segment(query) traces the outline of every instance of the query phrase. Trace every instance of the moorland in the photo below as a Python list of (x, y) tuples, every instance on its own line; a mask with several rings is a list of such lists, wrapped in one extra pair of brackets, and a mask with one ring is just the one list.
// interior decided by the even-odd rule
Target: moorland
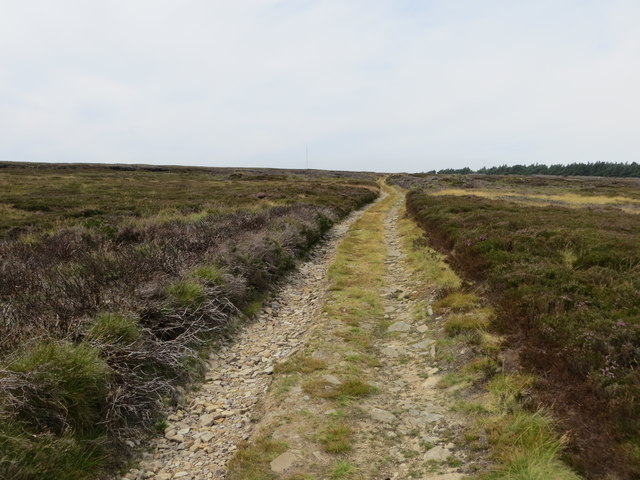
[(640, 379), (638, 372), (640, 353), (640, 249), (640, 181), (636, 179), (571, 178), (468, 175), (425, 175), (421, 176), (395, 176), (391, 181), (414, 189), (407, 195), (407, 209), (413, 219), (426, 231), (431, 245), (447, 255), (447, 261), (469, 282), (467, 288), (488, 298), (496, 313), (491, 326), (508, 337), (504, 347), (513, 353), (507, 370), (533, 372), (536, 378), (532, 392), (534, 405), (552, 410), (565, 433), (571, 462), (589, 478), (604, 478), (613, 472), (621, 478), (634, 478), (639, 475)]
[[(0, 162), (0, 473), (7, 478), (89, 479), (121, 467), (130, 457), (131, 445), (163, 431), (167, 408), (180, 403), (186, 387), (201, 380), (205, 355), (236, 332), (261, 309), (262, 302), (336, 222), (379, 197), (383, 176), (371, 173), (121, 165), (25, 164)], [(442, 330), (452, 341), (465, 340), (467, 350), (487, 356), (481, 361), (458, 355), (450, 344), (439, 342), (440, 358), (450, 354), (453, 367), (443, 389), (463, 380), (476, 393), (494, 389), (499, 382), (515, 384), (502, 417), (524, 418), (524, 411), (553, 431), (552, 457), (560, 456), (585, 478), (637, 478), (640, 474), (640, 377), (637, 370), (640, 357), (640, 179), (626, 178), (428, 174), (387, 175), (385, 182), (407, 192), (404, 240), (429, 264), (437, 251), (463, 280), (453, 285), (437, 280), (450, 267), (439, 264), (428, 271), (434, 286), (422, 292), (443, 316)], [(502, 442), (503, 453), (523, 437), (508, 431), (514, 424), (503, 424), (501, 432), (482, 407), (470, 407), (481, 419), (468, 436), (482, 448)], [(371, 246), (363, 250), (347, 242), (362, 262), (382, 248)], [(358, 291), (367, 291), (366, 279), (377, 282), (371, 272), (358, 276)], [(534, 478), (502, 476), (498, 467), (487, 478)], [(348, 316), (348, 310), (331, 311), (332, 316)]]
[(152, 432), (161, 420), (162, 406), (179, 398), (181, 387), (198, 376), (201, 369), (200, 354), (218, 340), (229, 335), (242, 319), (253, 315), (265, 294), (302, 258), (336, 220), (376, 198), (378, 189), (372, 175), (295, 172), (153, 167), (4, 164), (0, 170), (0, 340), (0, 468), (3, 478), (90, 478), (125, 458), (133, 441)]

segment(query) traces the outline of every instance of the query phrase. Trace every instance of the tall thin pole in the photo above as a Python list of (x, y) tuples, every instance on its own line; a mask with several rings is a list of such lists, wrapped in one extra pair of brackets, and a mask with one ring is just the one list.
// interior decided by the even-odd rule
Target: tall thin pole
[(309, 169), (309, 165), (308, 150), (308, 143), (306, 146), (306, 167), (307, 171)]

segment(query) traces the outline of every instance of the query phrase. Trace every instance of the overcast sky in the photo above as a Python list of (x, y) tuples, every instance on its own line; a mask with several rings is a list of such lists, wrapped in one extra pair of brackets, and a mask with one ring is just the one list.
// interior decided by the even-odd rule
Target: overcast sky
[(640, 1), (632, 0), (184, 0), (0, 0), (0, 160), (31, 161), (136, 163), (304, 168), (307, 143), (311, 168), (389, 171), (423, 171), (440, 168), (521, 163), (565, 163), (577, 161), (640, 161)]

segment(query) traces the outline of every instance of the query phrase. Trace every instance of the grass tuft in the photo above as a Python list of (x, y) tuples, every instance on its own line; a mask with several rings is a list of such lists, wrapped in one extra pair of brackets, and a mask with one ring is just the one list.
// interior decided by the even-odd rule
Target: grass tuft
[(200, 280), (205, 283), (213, 285), (224, 285), (224, 275), (218, 267), (214, 265), (205, 265), (200, 267), (193, 271), (193, 275)]
[(499, 458), (501, 465), (488, 478), (492, 480), (544, 480), (548, 479), (567, 480), (577, 480), (581, 478), (560, 461), (560, 454), (563, 444), (563, 440), (557, 437), (551, 419), (545, 413), (540, 411), (532, 413), (520, 410), (513, 413), (509, 413), (493, 417), (487, 421), (487, 429), (489, 441), (492, 445), (494, 454)]
[(352, 447), (351, 444), (352, 429), (345, 423), (340, 423), (338, 424), (333, 424), (327, 427), (320, 438), (320, 440), (326, 452), (336, 454), (344, 453), (350, 451)]
[(286, 451), (287, 447), (286, 443), (273, 441), (269, 436), (263, 436), (251, 444), (242, 446), (228, 464), (227, 478), (230, 480), (271, 480), (276, 478), (275, 474), (271, 472), (269, 463), (278, 456)]
[(105, 459), (98, 443), (78, 439), (71, 433), (66, 433), (60, 436), (47, 432), (35, 434), (21, 423), (2, 420), (0, 424), (0, 470), (3, 478), (14, 480), (52, 479), (61, 480), (84, 480), (88, 478), (95, 478), (95, 474)]
[(141, 336), (141, 329), (134, 319), (115, 313), (103, 313), (98, 315), (89, 327), (88, 334), (88, 338), (99, 340), (105, 342), (111, 342), (129, 344), (135, 343)]
[(376, 392), (377, 390), (376, 388), (359, 380), (351, 379), (347, 380), (338, 387), (338, 396), (345, 397), (360, 397), (367, 396)]
[(458, 335), (476, 330), (484, 330), (489, 326), (490, 321), (482, 312), (478, 313), (474, 312), (475, 313), (455, 314), (450, 315), (447, 319), (444, 326), (445, 331), (449, 336), (453, 337)]
[[(50, 478), (73, 480), (87, 478), (101, 466), (104, 460), (105, 429), (99, 422), (103, 415), (104, 401), (109, 386), (110, 370), (104, 361), (99, 357), (96, 349), (86, 344), (75, 345), (70, 343), (45, 340), (36, 343), (15, 354), (7, 364), (0, 379), (4, 385), (9, 385), (9, 395), (0, 399), (0, 470), (5, 478), (19, 479)], [(16, 385), (14, 389), (10, 387), (12, 383)]]
[(325, 369), (327, 366), (326, 362), (320, 359), (314, 358), (308, 355), (295, 355), (295, 356), (282, 363), (276, 365), (274, 370), (278, 373), (311, 373), (320, 370)]
[(34, 344), (13, 358), (7, 369), (20, 374), (34, 384), (35, 388), (25, 395), (33, 395), (27, 403), (33, 417), (27, 420), (43, 424), (61, 433), (69, 426), (76, 432), (85, 432), (93, 429), (101, 414), (100, 409), (108, 389), (110, 370), (106, 363), (100, 358), (98, 350), (86, 344), (75, 345), (70, 343), (46, 340)]
[(205, 298), (205, 294), (204, 287), (198, 283), (190, 281), (181, 281), (168, 286), (166, 290), (172, 299), (176, 303), (180, 306), (184, 307), (201, 303)]
[(412, 220), (406, 217), (406, 210), (399, 224), (399, 231), (402, 243), (409, 262), (409, 268), (414, 272), (419, 274), (426, 284), (432, 285), (441, 290), (445, 290), (456, 289), (460, 287), (461, 281), (457, 274), (444, 262), (444, 255), (429, 247), (425, 232), (418, 227)]
[(435, 313), (442, 314), (452, 312), (467, 312), (477, 307), (480, 301), (479, 297), (474, 294), (456, 291), (440, 299), (433, 304), (433, 309)]
[(337, 461), (332, 470), (329, 478), (332, 480), (339, 480), (348, 479), (354, 472), (355, 474), (356, 468), (352, 464), (346, 461)]

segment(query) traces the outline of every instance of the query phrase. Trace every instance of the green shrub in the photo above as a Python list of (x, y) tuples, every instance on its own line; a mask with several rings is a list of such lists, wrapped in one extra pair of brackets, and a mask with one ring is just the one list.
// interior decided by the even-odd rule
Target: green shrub
[(321, 234), (323, 234), (331, 228), (333, 224), (333, 221), (327, 216), (321, 213), (319, 213), (316, 218), (317, 220), (318, 227)]
[(101, 341), (129, 344), (136, 342), (141, 337), (141, 331), (139, 326), (135, 320), (119, 314), (113, 313), (102, 313), (97, 316), (90, 326), (88, 333), (89, 338), (103, 340)]

